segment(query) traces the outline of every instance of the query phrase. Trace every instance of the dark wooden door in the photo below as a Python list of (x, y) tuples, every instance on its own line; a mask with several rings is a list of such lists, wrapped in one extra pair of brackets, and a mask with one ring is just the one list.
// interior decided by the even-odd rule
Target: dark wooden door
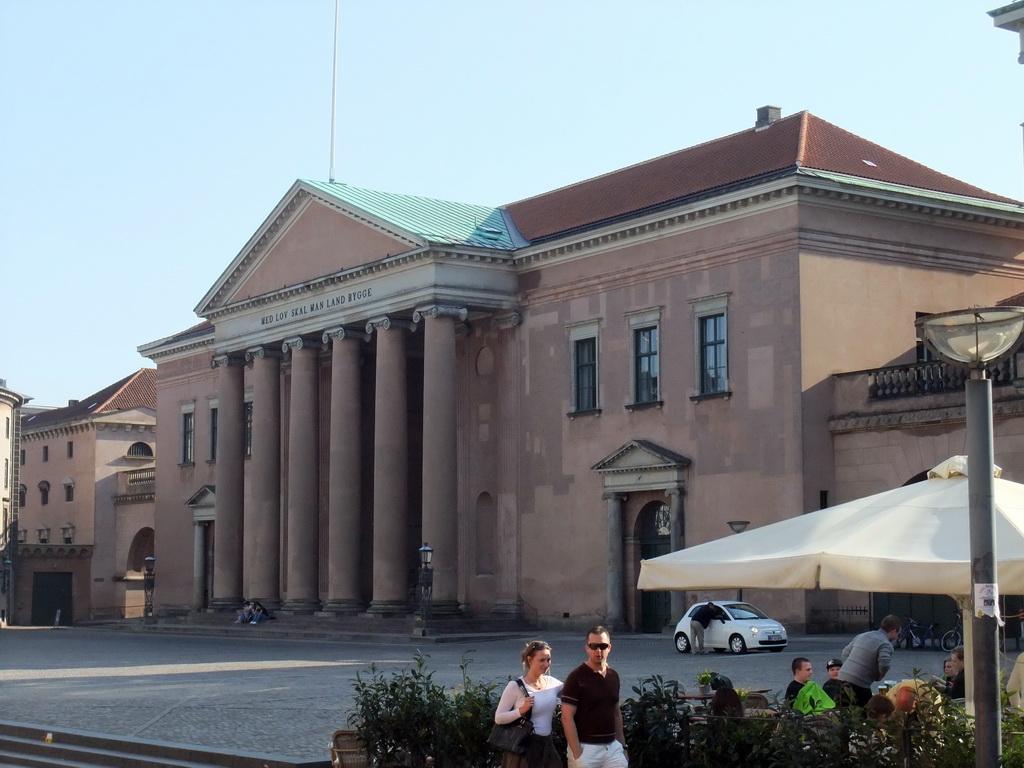
[(73, 622), (72, 579), (72, 572), (38, 572), (33, 574), (31, 624), (35, 626), (53, 625), (59, 609), (60, 612), (59, 625), (70, 626)]

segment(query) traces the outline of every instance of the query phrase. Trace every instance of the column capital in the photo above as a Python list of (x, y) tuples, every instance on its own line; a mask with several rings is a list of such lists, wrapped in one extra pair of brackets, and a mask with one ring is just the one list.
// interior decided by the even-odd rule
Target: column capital
[(412, 331), (416, 331), (416, 324), (408, 320), (396, 318), (389, 316), (380, 316), (368, 319), (365, 330), (367, 334), (372, 334), (375, 330), (402, 329)]
[(602, 499), (608, 501), (615, 501), (620, 502), (625, 501), (628, 497), (628, 495), (622, 493), (609, 491), (602, 494)]
[(228, 353), (219, 353), (212, 355), (210, 365), (211, 369), (216, 369), (222, 367), (244, 365), (246, 361), (246, 357), (242, 355), (235, 355)]
[(292, 350), (311, 349), (320, 352), (323, 348), (323, 342), (319, 339), (303, 336), (297, 336), (285, 339), (282, 344), (282, 352), (287, 353)]
[(521, 323), (522, 317), (520, 312), (516, 311), (495, 315), (491, 319), (491, 325), (492, 329), (503, 330), (517, 326)]
[(273, 358), (279, 358), (283, 356), (283, 352), (278, 349), (263, 345), (252, 347), (246, 350), (245, 357), (246, 362), (250, 364), (256, 359)]
[(678, 485), (669, 487), (665, 491), (665, 496), (685, 496), (686, 494), (685, 488), (681, 485)]
[(370, 337), (369, 333), (362, 330), (343, 327), (339, 327), (324, 331), (322, 338), (324, 345), (329, 344), (331, 339), (342, 340), (349, 339), (365, 341), (369, 341)]
[(413, 322), (418, 323), (426, 318), (451, 317), (460, 322), (464, 322), (468, 316), (468, 310), (464, 307), (460, 307), (445, 305), (435, 304), (421, 307), (415, 310), (413, 314)]

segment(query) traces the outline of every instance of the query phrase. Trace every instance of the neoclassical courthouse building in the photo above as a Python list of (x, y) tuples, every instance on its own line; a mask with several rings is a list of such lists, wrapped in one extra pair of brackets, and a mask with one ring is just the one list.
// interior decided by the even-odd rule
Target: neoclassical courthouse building
[[(993, 303), (1024, 291), (1024, 206), (950, 178), (805, 112), (782, 117), (777, 107), (763, 107), (754, 125), (737, 133), (495, 209), (301, 179), (296, 182), (198, 304), (199, 326), (139, 347), (157, 365), (156, 542), (158, 614), (235, 607), (245, 596), (287, 612), (388, 617), (409, 613), (422, 543), (434, 548), (434, 615), (514, 616), (548, 627), (582, 627), (596, 621), (653, 632), (678, 618), (667, 594), (636, 590), (640, 559), (731, 534), (727, 521), (745, 520), (755, 527), (897, 485), (963, 448), (962, 395), (950, 394), (946, 418), (913, 419), (925, 406), (878, 399), (878, 370), (907, 372), (929, 363), (914, 337), (917, 315)], [(816, 604), (848, 602), (851, 596), (779, 593), (766, 586), (744, 595), (797, 626)], [(997, 423), (997, 457), (1010, 479), (1024, 480), (1024, 457), (1009, 434), (1024, 431), (1011, 419)]]

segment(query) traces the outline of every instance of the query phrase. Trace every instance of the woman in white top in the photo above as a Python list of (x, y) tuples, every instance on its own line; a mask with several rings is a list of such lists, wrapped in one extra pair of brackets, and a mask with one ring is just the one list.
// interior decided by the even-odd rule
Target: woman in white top
[(516, 680), (511, 680), (501, 695), (494, 719), (496, 724), (508, 724), (529, 713), (534, 727), (533, 735), (529, 738), (525, 753), (521, 755), (506, 752), (503, 757), (502, 768), (561, 768), (562, 762), (552, 743), (552, 720), (563, 685), (562, 681), (548, 674), (551, 663), (551, 647), (543, 641), (533, 641), (526, 644), (521, 656), (524, 672), (522, 679), (530, 696), (524, 696)]

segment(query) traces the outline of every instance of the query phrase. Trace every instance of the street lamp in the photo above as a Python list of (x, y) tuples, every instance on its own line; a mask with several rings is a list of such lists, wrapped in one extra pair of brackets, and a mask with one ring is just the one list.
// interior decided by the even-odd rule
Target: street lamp
[[(734, 520), (726, 522), (734, 534), (739, 534), (746, 530), (750, 523), (750, 521), (742, 520)], [(740, 587), (737, 591), (737, 600), (742, 601), (743, 599), (743, 591)]]
[(154, 571), (155, 565), (155, 559), (152, 555), (145, 558), (144, 585), (144, 595), (145, 599), (144, 610), (144, 622), (154, 615), (154, 609), (153, 598), (155, 583), (155, 575)]
[(427, 632), (427, 625), (430, 618), (432, 595), (433, 572), (431, 565), (433, 550), (426, 542), (418, 551), (420, 558), (420, 566), (418, 582), (420, 603), (421, 634), (425, 636)]
[(998, 666), (998, 590), (994, 528), (993, 431), (991, 382), (987, 377), (986, 367), (1010, 357), (1019, 346), (1024, 325), (1024, 307), (990, 307), (968, 309), (925, 316), (915, 321), (922, 339), (943, 361), (968, 370), (965, 411), (968, 461), (969, 524), (972, 600), (972, 653), (973, 701), (975, 711), (976, 767), (983, 768), (1001, 764), (1001, 706)]

